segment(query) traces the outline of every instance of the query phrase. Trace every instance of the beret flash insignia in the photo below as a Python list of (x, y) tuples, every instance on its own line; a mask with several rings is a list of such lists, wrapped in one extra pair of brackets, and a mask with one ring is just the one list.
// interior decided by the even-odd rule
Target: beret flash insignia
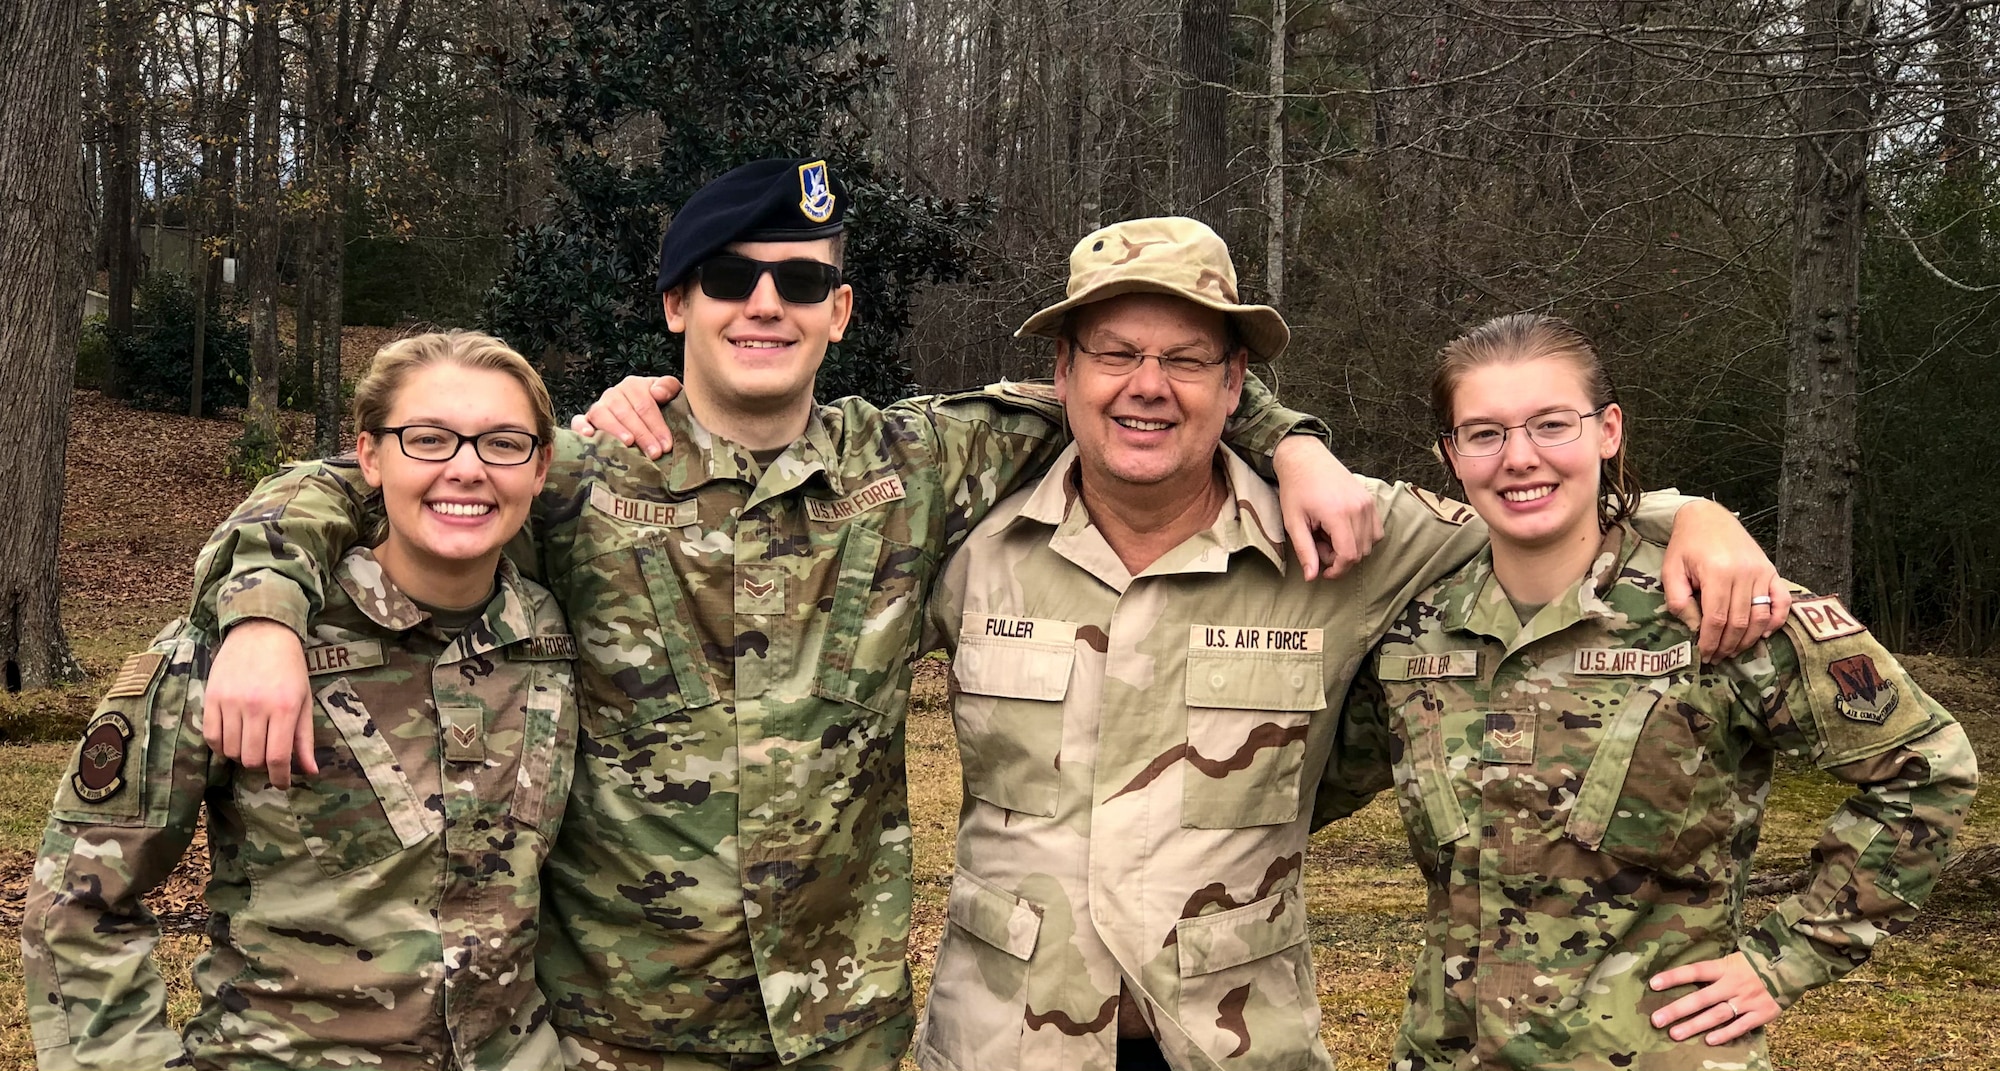
[(825, 160), (817, 160), (799, 166), (798, 170), (801, 190), (800, 211), (812, 222), (825, 223), (832, 217), (835, 202)]

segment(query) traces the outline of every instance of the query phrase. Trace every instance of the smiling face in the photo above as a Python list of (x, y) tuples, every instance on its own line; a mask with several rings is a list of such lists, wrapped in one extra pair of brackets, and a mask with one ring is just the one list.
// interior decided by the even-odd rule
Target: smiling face
[(1557, 356), (1487, 363), (1468, 369), (1452, 391), (1451, 423), (1454, 427), (1477, 421), (1509, 426), (1501, 451), (1489, 456), (1464, 457), (1447, 445), (1446, 458), (1464, 486), (1469, 503), (1489, 525), (1494, 542), (1522, 549), (1539, 549), (1569, 542), (1597, 542), (1602, 461), (1616, 456), (1622, 437), (1622, 410), (1610, 403), (1599, 416), (1583, 420), (1576, 440), (1552, 447), (1536, 446), (1522, 425), (1551, 410), (1567, 409), (1583, 414), (1595, 409), (1582, 372), (1575, 363)]
[[(421, 461), (406, 455), (394, 435), (360, 434), (359, 457), (365, 479), (382, 492), (390, 532), (376, 554), (400, 585), (421, 599), (424, 575), (491, 575), (504, 544), (519, 531), (547, 473), (551, 452), (546, 444), (525, 464), (499, 467), (480, 460), (471, 442), (462, 443), (457, 454), (445, 461)], [(431, 425), (469, 436), (502, 429), (532, 436), (537, 426), (536, 410), (521, 382), (504, 371), (469, 367), (447, 361), (413, 368), (403, 380), (379, 426)]]
[[(769, 273), (763, 274), (748, 298), (732, 301), (714, 299), (703, 293), (696, 279), (663, 294), (664, 312), (670, 329), (685, 336), (685, 379), (688, 392), (725, 413), (766, 414), (810, 403), (815, 377), (829, 344), (841, 340), (852, 311), (852, 287), (843, 283), (820, 303), (794, 304), (782, 300)], [(726, 248), (731, 253), (761, 261), (807, 259), (836, 264), (833, 238), (793, 242), (736, 242)]]
[[(1079, 353), (1066, 341), (1059, 341), (1055, 384), (1078, 449), (1086, 480), (1108, 489), (1199, 487), (1208, 481), (1224, 425), (1237, 406), (1248, 358), (1241, 348), (1225, 362), (1189, 382), (1168, 377), (1157, 360), (1143, 360), (1137, 368), (1123, 374), (1107, 373), (1088, 353)], [(1230, 342), (1222, 313), (1170, 295), (1139, 293), (1115, 297), (1078, 308), (1072, 334), (1077, 346), (1090, 351), (1124, 351), (1212, 360), (1224, 354)]]

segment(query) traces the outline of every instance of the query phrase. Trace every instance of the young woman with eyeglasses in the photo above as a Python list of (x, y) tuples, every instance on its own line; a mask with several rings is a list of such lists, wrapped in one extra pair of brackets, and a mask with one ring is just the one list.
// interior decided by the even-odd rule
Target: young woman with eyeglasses
[[(1429, 896), (1424, 941), (1391, 1065), (1397, 1069), (1586, 1068), (1674, 1071), (1695, 1067), (1769, 1068), (1763, 1028), (1805, 992), (1856, 967), (1880, 938), (1907, 925), (1931, 887), (1973, 795), (1976, 763), (1963, 733), (1835, 598), (1799, 595), (1784, 629), (1734, 659), (1703, 665), (1692, 634), (1663, 608), (1660, 546), (1642, 540), (1623, 522), (1638, 498), (1625, 459), (1627, 424), (1591, 342), (1560, 318), (1523, 314), (1488, 321), (1444, 347), (1431, 391), (1442, 457), (1491, 531), (1491, 549), (1417, 598), (1377, 648), (1349, 700), (1347, 783), (1331, 786), (1320, 817), (1337, 817), (1390, 780)], [(1753, 927), (1744, 925), (1743, 893), (1777, 754), (1798, 755), (1858, 789), (1830, 820), (1816, 850), (1812, 883)]]
[[(492, 336), (455, 332), (408, 337), (383, 348), (355, 393), (359, 456), (350, 476), (380, 490), (388, 525), (376, 543), (347, 553), (303, 630), (317, 771), (284, 789), (211, 753), (202, 736), (203, 684), (217, 630), (213, 622), (177, 622), (122, 667), (58, 792), (21, 929), (32, 1025), (42, 1068), (451, 1068), (545, 1070), (563, 1063), (533, 971), (541, 895), (539, 869), (563, 817), (578, 730), (571, 675), (576, 646), (550, 593), (517, 573), (501, 549), (520, 530), (549, 465), (552, 412), (547, 392), (529, 363)], [(202, 1006), (178, 1034), (165, 1022), (165, 984), (148, 957), (159, 927), (140, 899), (164, 881), (189, 845), (207, 805), (209, 947), (192, 969)]]

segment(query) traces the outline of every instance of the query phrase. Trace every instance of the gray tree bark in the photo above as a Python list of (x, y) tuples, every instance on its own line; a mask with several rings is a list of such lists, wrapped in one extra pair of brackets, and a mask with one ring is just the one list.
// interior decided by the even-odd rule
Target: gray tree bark
[(80, 674), (61, 625), (58, 561), (70, 395), (79, 334), (88, 250), (81, 220), (83, 186), (80, 168), (69, 165), (81, 150), (82, 6), (71, 0), (14, 0), (0, 7), (0, 133), (0, 265), (0, 367), (0, 443), (0, 495), (8, 503), (9, 523), (0, 526), (0, 681), (9, 690), (44, 687)]
[(1780, 498), (1779, 567), (1792, 579), (1819, 592), (1852, 594), (1853, 480), (1858, 466), (1857, 403), (1860, 268), (1867, 209), (1867, 158), (1872, 105), (1874, 0), (1808, 0), (1801, 10), (1807, 41), (1798, 112), (1800, 133), (1795, 147), (1788, 391)]
[(276, 0), (261, 0), (253, 5), (247, 75), (251, 103), (249, 196), (244, 206), (244, 252), (240, 282), (248, 294), (251, 360), (247, 430), (263, 437), (261, 444), (275, 460), (279, 442), (278, 403), (279, 345), (276, 327), (279, 220), (278, 155), (282, 85), (278, 49), (280, 5)]
[[(106, 108), (108, 152), (105, 198), (105, 228), (107, 233), (109, 305), (108, 324), (115, 335), (129, 334), (132, 329), (132, 302), (138, 267), (135, 202), (138, 195), (138, 111), (141, 92), (139, 82), (138, 0), (107, 0), (105, 11), (107, 85)], [(116, 398), (123, 395), (123, 371), (114, 354), (105, 391)]]
[(1181, 88), (1178, 117), (1180, 160), (1179, 202), (1182, 212), (1206, 222), (1227, 238), (1226, 167), (1228, 158), (1227, 101), (1231, 77), (1228, 31), (1232, 0), (1184, 0), (1181, 24)]

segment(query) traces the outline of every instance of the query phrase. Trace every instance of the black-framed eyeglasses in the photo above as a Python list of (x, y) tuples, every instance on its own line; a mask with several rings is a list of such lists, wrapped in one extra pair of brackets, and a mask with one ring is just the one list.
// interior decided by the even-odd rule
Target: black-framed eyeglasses
[(780, 261), (762, 261), (732, 254), (723, 254), (708, 259), (695, 270), (702, 292), (711, 299), (729, 301), (745, 300), (753, 293), (762, 275), (770, 273), (780, 298), (791, 304), (815, 304), (823, 301), (841, 284), (842, 272), (839, 267), (812, 259), (791, 259)]
[(1509, 432), (1517, 429), (1525, 431), (1531, 442), (1540, 447), (1553, 447), (1567, 444), (1580, 438), (1582, 421), (1602, 415), (1608, 405), (1582, 414), (1572, 409), (1551, 410), (1534, 416), (1520, 425), (1506, 425), (1496, 422), (1472, 422), (1460, 425), (1440, 434), (1440, 439), (1457, 454), (1464, 457), (1478, 457), (1495, 455), (1503, 449)]
[(498, 429), (471, 436), (463, 435), (448, 428), (429, 425), (407, 425), (394, 427), (379, 427), (367, 429), (371, 434), (395, 436), (403, 453), (416, 461), (445, 462), (455, 458), (466, 442), (472, 443), (476, 456), (484, 463), (497, 466), (514, 466), (527, 463), (534, 458), (540, 444), (539, 437), (530, 433), (508, 429)]
[(1170, 355), (1118, 349), (1104, 351), (1090, 350), (1073, 341), (1071, 345), (1078, 352), (1088, 356), (1098, 368), (1108, 374), (1121, 376), (1133, 373), (1149, 358), (1154, 359), (1169, 378), (1185, 382), (1197, 382), (1206, 378), (1211, 370), (1226, 363), (1230, 359), (1227, 354), (1214, 357), (1185, 354)]

